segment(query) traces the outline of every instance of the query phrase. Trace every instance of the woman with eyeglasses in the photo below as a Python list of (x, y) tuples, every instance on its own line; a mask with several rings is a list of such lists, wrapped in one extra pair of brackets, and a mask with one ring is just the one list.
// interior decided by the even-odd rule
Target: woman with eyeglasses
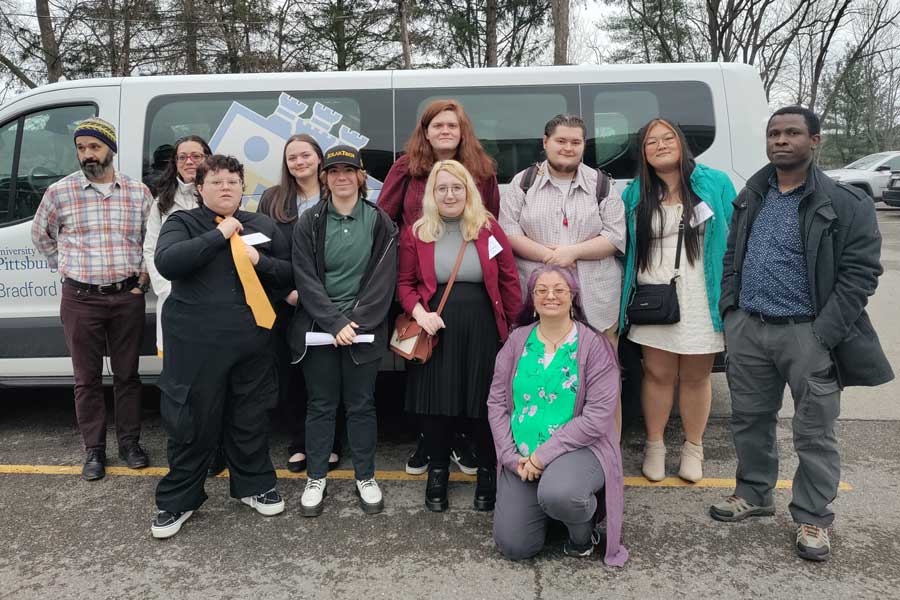
[[(401, 233), (398, 291), (401, 305), (429, 334), (438, 336), (438, 342), (429, 361), (423, 364), (408, 363), (407, 368), (406, 409), (420, 416), (429, 461), (425, 503), (429, 510), (440, 512), (448, 508), (447, 490), (454, 432), (472, 431), (478, 463), (474, 503), (475, 510), (488, 511), (494, 508), (496, 462), (487, 417), (486, 399), (489, 391), (495, 357), (501, 343), (507, 338), (512, 320), (521, 307), (521, 294), (515, 262), (508, 239), (492, 215), (484, 206), (474, 179), (462, 164), (454, 160), (441, 160), (434, 164), (425, 186), (421, 217)], [(441, 315), (435, 312), (449, 284), (450, 290)], [(455, 279), (449, 283), (457, 261), (459, 265)]]
[[(517, 327), (497, 356), (488, 404), (489, 418), (498, 460), (497, 500), (494, 516), (494, 540), (500, 552), (509, 559), (520, 560), (534, 556), (544, 547), (547, 517), (564, 522), (569, 534), (563, 552), (574, 557), (589, 557), (601, 538), (605, 514), (606, 565), (623, 566), (629, 553), (620, 542), (623, 508), (622, 462), (615, 416), (619, 386), (619, 370), (615, 352), (609, 338), (588, 325), (582, 308), (577, 280), (569, 270), (551, 264), (534, 269), (527, 282), (526, 301), (516, 321)], [(603, 507), (598, 498), (606, 499)]]
[[(678, 476), (687, 481), (696, 482), (703, 478), (703, 437), (710, 411), (712, 394), (710, 377), (715, 355), (724, 349), (723, 323), (718, 310), (723, 264), (735, 190), (727, 174), (695, 162), (681, 128), (665, 119), (653, 119), (638, 132), (641, 154), (637, 176), (623, 192), (628, 232), (625, 272), (619, 324), (630, 340), (641, 346), (643, 365), (641, 400), (647, 436), (642, 471), (648, 480), (659, 481), (666, 477), (666, 450), (664, 434), (677, 390), (684, 441), (682, 446)], [(669, 324), (628, 324), (627, 309), (637, 285), (668, 284), (674, 276), (680, 236), (682, 240), (676, 289), (680, 315), (679, 323)]]
[(161, 275), (155, 265), (154, 256), (161, 226), (171, 214), (179, 210), (190, 210), (197, 207), (198, 201), (194, 182), (197, 168), (211, 153), (211, 149), (203, 138), (193, 135), (188, 135), (177, 140), (174, 145), (173, 155), (158, 181), (159, 193), (149, 213), (143, 247), (143, 254), (153, 290), (157, 298), (156, 310), (157, 320), (156, 336), (158, 352), (162, 352), (163, 339), (161, 325), (162, 308), (171, 291), (171, 283)]

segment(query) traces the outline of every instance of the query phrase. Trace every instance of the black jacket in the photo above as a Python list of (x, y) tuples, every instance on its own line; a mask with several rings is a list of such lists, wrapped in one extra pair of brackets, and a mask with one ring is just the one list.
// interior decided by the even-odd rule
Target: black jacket
[[(801, 239), (805, 248), (808, 280), (816, 315), (813, 327), (817, 336), (831, 350), (840, 386), (874, 386), (892, 380), (894, 375), (864, 308), (870, 296), (874, 294), (883, 269), (880, 263), (881, 239), (872, 199), (856, 188), (836, 183), (816, 167), (811, 167), (806, 190), (799, 204)], [(723, 266), (722, 292), (719, 307), (721, 314), (738, 307), (741, 291), (741, 273), (751, 229), (763, 202), (774, 167), (770, 164), (752, 176), (734, 201), (734, 210)]]
[(295, 285), (299, 295), (299, 302), (290, 328), (289, 341), (295, 363), (302, 359), (306, 352), (305, 336), (308, 331), (322, 331), (335, 335), (352, 321), (359, 325), (357, 333), (370, 333), (375, 335), (374, 343), (352, 344), (350, 351), (355, 364), (361, 364), (380, 359), (387, 347), (388, 333), (387, 315), (393, 299), (397, 276), (398, 228), (384, 211), (369, 203), (378, 212), (374, 227), (372, 253), (360, 284), (359, 294), (349, 318), (339, 311), (329, 297), (324, 285), (325, 277), (324, 252), (328, 201), (323, 199), (314, 207), (304, 211), (293, 228), (292, 259)]

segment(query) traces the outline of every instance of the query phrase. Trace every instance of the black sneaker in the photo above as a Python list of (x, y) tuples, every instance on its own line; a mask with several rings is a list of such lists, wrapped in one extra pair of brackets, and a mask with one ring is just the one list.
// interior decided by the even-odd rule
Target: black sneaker
[(105, 450), (95, 448), (87, 451), (85, 460), (82, 471), (82, 476), (84, 480), (89, 481), (99, 480), (105, 477), (105, 471), (106, 457)]
[(273, 516), (283, 512), (285, 505), (284, 501), (278, 492), (274, 488), (267, 492), (255, 496), (251, 496), (240, 498), (241, 502), (253, 508), (259, 513), (265, 516)]
[(426, 485), (426, 495), (425, 504), (427, 509), (434, 512), (443, 512), (449, 507), (448, 495), (449, 468), (430, 468), (428, 472), (428, 477)]
[(474, 499), (474, 508), (478, 511), (490, 511), (494, 510), (496, 498), (496, 472), (494, 469), (482, 468), (478, 468)]
[(137, 441), (128, 442), (119, 447), (119, 455), (121, 459), (125, 461), (128, 467), (132, 469), (141, 469), (149, 466), (149, 459), (147, 453)]
[(163, 539), (171, 537), (179, 532), (183, 523), (192, 515), (193, 511), (175, 512), (161, 511), (160, 509), (151, 524), (151, 533), (154, 538), (159, 539)]
[(455, 444), (450, 457), (452, 462), (464, 473), (468, 475), (476, 475), (478, 468), (476, 455), (468, 438), (463, 435), (457, 435)]
[(410, 456), (405, 466), (406, 473), (413, 475), (419, 475), (423, 474), (428, 470), (429, 460), (424, 447), (424, 438), (422, 434), (419, 434), (417, 441), (417, 446), (415, 450)]
[(592, 539), (582, 546), (575, 544), (568, 538), (563, 547), (563, 550), (566, 555), (571, 557), (584, 558), (590, 557), (593, 553), (594, 547), (593, 535)]

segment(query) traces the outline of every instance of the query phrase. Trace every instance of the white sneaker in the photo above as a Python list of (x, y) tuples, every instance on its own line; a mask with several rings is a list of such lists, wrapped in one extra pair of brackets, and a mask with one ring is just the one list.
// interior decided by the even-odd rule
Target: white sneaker
[(265, 493), (253, 496), (243, 497), (240, 499), (242, 503), (254, 509), (260, 514), (264, 516), (274, 516), (280, 514), (284, 511), (285, 504), (283, 499), (277, 491), (273, 488)]
[(326, 482), (325, 478), (318, 479), (310, 478), (307, 482), (301, 498), (301, 515), (307, 517), (316, 517), (322, 513), (324, 506), (324, 499), (327, 495)]
[(665, 477), (665, 464), (666, 448), (663, 441), (651, 441), (647, 440), (645, 444), (645, 450), (642, 471), (645, 477), (649, 480), (654, 482), (663, 480)]
[(154, 538), (159, 539), (165, 539), (173, 536), (179, 532), (183, 523), (192, 516), (193, 511), (175, 512), (175, 513), (166, 511), (158, 510), (157, 515), (151, 523), (151, 533)]
[(383, 495), (376, 481), (374, 478), (365, 480), (356, 480), (357, 492), (360, 499), (360, 505), (365, 514), (374, 514), (379, 513), (384, 509)]

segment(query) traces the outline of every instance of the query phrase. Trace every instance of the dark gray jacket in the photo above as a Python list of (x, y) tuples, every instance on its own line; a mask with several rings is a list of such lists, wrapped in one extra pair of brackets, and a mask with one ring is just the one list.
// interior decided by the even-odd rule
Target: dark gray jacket
[[(894, 375), (864, 308), (877, 286), (878, 278), (883, 271), (880, 261), (881, 237), (872, 200), (859, 189), (836, 183), (816, 167), (812, 166), (806, 190), (799, 207), (802, 240), (806, 250), (807, 274), (816, 316), (813, 326), (817, 337), (831, 350), (840, 386), (874, 386), (892, 380)], [(741, 290), (741, 273), (751, 228), (760, 210), (775, 166), (767, 165), (748, 180), (746, 186), (735, 199), (732, 223), (723, 264), (722, 292), (719, 307), (721, 314), (738, 307)]]
[(349, 318), (339, 311), (325, 291), (325, 272), (324, 253), (328, 201), (324, 199), (315, 206), (303, 212), (294, 225), (292, 247), (292, 259), (295, 285), (300, 297), (288, 336), (294, 362), (302, 360), (306, 352), (305, 334), (310, 331), (322, 331), (335, 335), (352, 321), (359, 325), (358, 334), (375, 334), (374, 343), (352, 344), (350, 351), (355, 364), (361, 364), (380, 359), (387, 348), (388, 333), (387, 316), (393, 299), (397, 276), (398, 228), (384, 211), (369, 203), (378, 212), (374, 227), (372, 253), (361, 282), (356, 302)]

